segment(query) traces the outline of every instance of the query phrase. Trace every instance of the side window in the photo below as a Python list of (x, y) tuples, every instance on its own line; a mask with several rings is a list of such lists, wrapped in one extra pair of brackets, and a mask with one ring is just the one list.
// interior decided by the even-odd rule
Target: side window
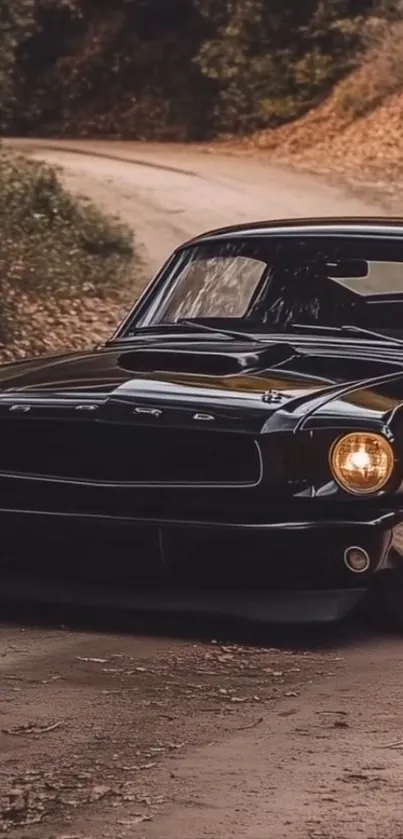
[(173, 290), (161, 312), (161, 321), (172, 322), (182, 318), (215, 317), (242, 317), (246, 312), (266, 268), (266, 263), (257, 259), (241, 256), (232, 257), (215, 257), (195, 260), (189, 263), (177, 279)]

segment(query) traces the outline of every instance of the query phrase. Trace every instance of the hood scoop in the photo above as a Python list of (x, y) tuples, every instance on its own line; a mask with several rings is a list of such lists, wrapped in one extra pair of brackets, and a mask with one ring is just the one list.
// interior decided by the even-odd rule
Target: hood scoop
[(153, 348), (125, 351), (119, 358), (119, 367), (127, 372), (134, 373), (151, 372), (188, 373), (221, 376), (263, 370), (274, 366), (278, 366), (302, 354), (295, 350), (292, 345), (281, 342), (267, 345), (256, 344), (255, 348), (246, 351), (227, 348), (226, 350), (181, 348), (157, 349)]

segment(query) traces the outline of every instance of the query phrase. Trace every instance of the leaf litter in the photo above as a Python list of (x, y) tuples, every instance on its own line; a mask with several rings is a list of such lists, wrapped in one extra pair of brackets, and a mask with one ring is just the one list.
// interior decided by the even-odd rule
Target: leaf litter
[[(106, 734), (102, 725), (92, 731), (87, 749), (80, 749), (82, 738), (79, 720), (54, 721), (41, 725), (32, 722), (7, 728), (5, 734), (23, 737), (48, 734), (69, 723), (69, 749), (63, 761), (44, 757), (39, 768), (19, 774), (17, 765), (0, 786), (0, 833), (10, 833), (19, 839), (22, 826), (51, 822), (53, 812), (63, 813), (67, 822), (74, 818), (74, 812), (94, 804), (98, 807), (114, 808), (131, 802), (143, 807), (147, 798), (153, 805), (147, 807), (148, 813), (128, 814), (126, 818), (151, 818), (162, 802), (152, 793), (155, 783), (155, 771), (164, 760), (176, 761), (191, 742), (209, 740), (213, 731), (241, 731), (256, 728), (264, 722), (264, 712), (255, 718), (251, 712), (258, 702), (262, 709), (274, 699), (281, 700), (287, 686), (287, 693), (297, 696), (302, 672), (306, 678), (315, 674), (320, 657), (292, 651), (269, 650), (252, 646), (215, 643), (207, 647), (199, 644), (180, 656), (173, 652), (156, 661), (122, 654), (111, 656), (76, 656), (77, 670), (80, 663), (102, 665), (95, 671), (105, 686), (97, 684), (97, 704), (120, 708)], [(60, 693), (61, 687), (56, 682), (41, 689)], [(63, 673), (63, 691), (69, 688), (68, 678)], [(114, 658), (118, 667), (104, 667)], [(133, 680), (135, 680), (136, 698), (133, 705)], [(191, 678), (194, 673), (198, 674), (197, 682)], [(202, 715), (208, 704), (208, 716)], [(225, 724), (231, 718), (231, 728)], [(40, 682), (34, 689), (41, 690)]]

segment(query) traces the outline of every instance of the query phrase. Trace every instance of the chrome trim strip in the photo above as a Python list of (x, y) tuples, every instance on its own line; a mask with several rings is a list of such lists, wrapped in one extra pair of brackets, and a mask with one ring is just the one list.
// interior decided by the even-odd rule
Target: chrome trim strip
[(261, 524), (257, 523), (243, 523), (235, 522), (184, 520), (178, 519), (144, 518), (124, 516), (114, 516), (109, 514), (51, 511), (19, 509), (9, 509), (0, 507), (0, 514), (32, 516), (39, 516), (51, 518), (58, 518), (98, 520), (148, 525), (153, 524), (162, 526), (181, 526), (195, 528), (242, 529), (262, 532), (288, 529), (293, 531), (306, 530), (322, 530), (358, 527), (378, 527), (384, 524), (392, 527), (396, 517), (394, 513), (387, 513), (375, 519), (355, 521), (344, 520), (302, 521), (278, 521)]

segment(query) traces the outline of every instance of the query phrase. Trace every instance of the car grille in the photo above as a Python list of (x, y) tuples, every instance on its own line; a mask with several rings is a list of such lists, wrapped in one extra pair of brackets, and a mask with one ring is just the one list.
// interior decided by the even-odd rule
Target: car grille
[(261, 475), (261, 461), (257, 445), (251, 437), (226, 432), (167, 428), (153, 428), (85, 421), (49, 421), (26, 419), (0, 422), (0, 472), (37, 475), (75, 481), (147, 485), (242, 485), (252, 485), (259, 482)]

